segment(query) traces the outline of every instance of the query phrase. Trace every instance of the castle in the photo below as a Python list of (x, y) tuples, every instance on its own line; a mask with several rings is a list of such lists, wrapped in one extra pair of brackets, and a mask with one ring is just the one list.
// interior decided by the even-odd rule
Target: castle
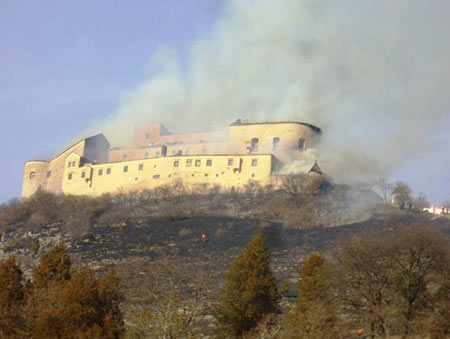
[(224, 188), (241, 187), (252, 180), (264, 185), (273, 183), (274, 173), (286, 163), (301, 159), (303, 151), (318, 144), (322, 132), (320, 128), (306, 123), (296, 122), (272, 122), (250, 123), (237, 120), (226, 131), (184, 134), (171, 134), (162, 123), (137, 125), (135, 130), (132, 148), (110, 148), (110, 144), (102, 133), (79, 141), (48, 161), (29, 161), (25, 163), (22, 192), (22, 197), (28, 197), (40, 189), (54, 193), (97, 196), (106, 193), (155, 187), (176, 182), (181, 180), (185, 185), (219, 185)]

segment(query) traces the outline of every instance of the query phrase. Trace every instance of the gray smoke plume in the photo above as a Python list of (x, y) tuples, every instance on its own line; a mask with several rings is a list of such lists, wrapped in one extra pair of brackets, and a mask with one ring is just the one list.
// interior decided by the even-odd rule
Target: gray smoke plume
[(450, 30), (450, 0), (395, 0), (228, 0), (225, 4), (221, 15), (211, 30), (196, 40), (191, 47), (188, 69), (181, 68), (173, 51), (165, 47), (151, 59), (151, 76), (135, 90), (124, 96), (117, 110), (100, 129), (105, 132), (114, 145), (123, 145), (130, 140), (134, 124), (142, 122), (163, 122), (174, 132), (223, 128), (237, 118), (248, 118), (253, 121), (270, 120), (290, 120), (303, 121), (318, 125), (324, 130), (322, 143), (318, 152), (320, 165), (329, 174), (339, 180), (389, 174), (409, 159), (434, 146), (432, 134), (448, 113), (450, 102), (447, 83), (450, 78), (450, 45), (448, 41)]

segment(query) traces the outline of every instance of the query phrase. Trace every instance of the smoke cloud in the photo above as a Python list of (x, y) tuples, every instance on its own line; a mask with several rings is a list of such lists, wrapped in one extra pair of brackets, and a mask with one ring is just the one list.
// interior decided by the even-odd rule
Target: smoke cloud
[(450, 78), (450, 45), (448, 41), (450, 4), (449, 0), (356, 0), (228, 0), (224, 5), (222, 13), (211, 30), (196, 40), (191, 47), (189, 65), (181, 67), (173, 50), (165, 47), (153, 56), (150, 66), (148, 79), (133, 91), (124, 95), (116, 112), (97, 130), (104, 131), (114, 145), (123, 145), (131, 140), (134, 123), (162, 121), (171, 130), (176, 132), (224, 128), (237, 118), (247, 118), (252, 121), (279, 120), (303, 121), (322, 127), (324, 134), (318, 153), (320, 166), (337, 180), (359, 179), (376, 175), (388, 175), (411, 158), (432, 147), (435, 141), (431, 136), (448, 113), (450, 102), (447, 83)]

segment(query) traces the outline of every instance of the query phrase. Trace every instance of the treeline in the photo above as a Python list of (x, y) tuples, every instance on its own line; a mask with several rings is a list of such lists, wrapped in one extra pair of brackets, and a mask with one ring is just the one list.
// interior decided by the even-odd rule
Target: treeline
[(244, 247), (225, 275), (219, 295), (214, 296), (210, 290), (215, 281), (213, 264), (198, 271), (195, 265), (169, 262), (151, 262), (129, 270), (129, 275), (122, 272), (123, 280), (113, 271), (98, 276), (86, 268), (74, 269), (64, 247), (58, 246), (42, 254), (40, 262), (29, 280), (24, 277), (18, 264), (13, 257), (0, 262), (0, 337), (17, 338), (178, 338), (200, 337), (205, 332), (211, 332), (211, 323), (215, 323), (214, 332), (217, 338), (374, 338), (450, 338), (450, 244), (445, 234), (433, 227), (418, 225), (404, 225), (377, 233), (367, 233), (346, 239), (328, 253), (314, 253), (304, 263), (299, 273), (297, 302), (291, 307), (286, 307), (284, 294), (289, 289), (277, 279), (270, 266), (271, 255), (262, 230)]

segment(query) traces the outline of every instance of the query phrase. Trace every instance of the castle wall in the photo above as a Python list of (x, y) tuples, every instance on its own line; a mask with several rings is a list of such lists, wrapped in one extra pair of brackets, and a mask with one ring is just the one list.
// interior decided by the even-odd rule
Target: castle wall
[(174, 155), (178, 154), (185, 155), (191, 155), (214, 154), (228, 154), (228, 142), (214, 142), (212, 143), (208, 143), (186, 144), (180, 144), (167, 146), (167, 155)]
[(181, 134), (172, 134), (161, 124), (143, 124), (135, 127), (134, 148), (154, 146), (159, 145), (182, 144), (194, 144), (207, 143), (224, 142), (228, 140), (228, 135), (227, 131), (208, 132)]
[(22, 187), (22, 197), (28, 197), (30, 196), (40, 189), (46, 189), (47, 176), (49, 165), (48, 161), (30, 161), (25, 164), (24, 171)]
[(47, 179), (47, 184), (45, 188), (48, 191), (57, 194), (62, 192), (62, 185), (65, 168), (65, 161), (67, 156), (74, 152), (80, 155), (84, 154), (85, 140), (83, 140), (78, 143), (70, 147), (51, 160), (49, 163), (49, 175)]
[[(301, 152), (315, 145), (318, 141), (321, 133), (320, 129), (306, 124), (285, 122), (287, 123), (259, 123), (251, 124), (231, 125), (229, 131), (229, 153), (253, 153), (251, 154), (272, 153), (283, 162), (287, 162), (293, 160), (297, 157), (301, 156)], [(257, 138), (257, 151), (252, 146), (252, 140)], [(278, 141), (274, 148), (274, 139), (278, 137)], [(303, 138), (303, 142), (299, 141)]]
[(272, 170), (272, 155), (203, 155), (201, 156), (179, 156), (137, 160), (122, 162), (93, 165), (89, 164), (81, 167), (71, 169), (73, 175), (64, 177), (62, 189), (65, 194), (88, 195), (97, 195), (145, 188), (149, 189), (181, 180), (187, 186), (204, 184), (219, 185), (224, 188), (239, 187), (247, 184), (249, 180), (255, 180), (262, 184), (269, 184)]
[(162, 146), (155, 146), (153, 147), (130, 148), (126, 149), (113, 149), (109, 151), (109, 155), (108, 162), (114, 162), (132, 160), (151, 158), (161, 157), (162, 153)]

